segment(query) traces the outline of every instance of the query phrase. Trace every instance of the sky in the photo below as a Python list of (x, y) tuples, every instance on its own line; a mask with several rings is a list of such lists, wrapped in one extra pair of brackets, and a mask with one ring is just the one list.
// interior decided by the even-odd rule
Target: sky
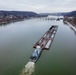
[(0, 10), (7, 10), (11, 11), (12, 10), (17, 11), (15, 10), (20, 11), (33, 11), (39, 13), (44, 13), (57, 12), (67, 12), (71, 11), (76, 10), (76, 0), (0, 0)]

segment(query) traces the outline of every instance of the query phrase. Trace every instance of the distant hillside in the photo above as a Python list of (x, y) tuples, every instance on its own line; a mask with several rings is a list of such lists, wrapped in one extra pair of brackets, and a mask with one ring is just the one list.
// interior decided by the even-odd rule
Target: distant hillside
[(42, 13), (38, 14), (34, 12), (28, 11), (10, 11), (0, 10), (0, 16), (5, 16), (3, 17), (10, 15), (19, 16), (19, 15), (31, 17), (47, 17), (48, 15), (61, 16), (72, 16), (76, 17), (76, 11), (68, 12), (61, 12), (49, 13)]
[(0, 15), (3, 16), (14, 15), (14, 16), (21, 15), (30, 17), (34, 17), (38, 16), (38, 14), (34, 12), (26, 11), (0, 11)]
[(40, 13), (40, 15), (45, 15), (46, 16), (50, 15), (57, 16), (63, 16), (69, 12), (56, 12), (54, 13)]
[(64, 15), (65, 16), (72, 17), (76, 17), (76, 11), (71, 11), (73, 12), (70, 12)]
[(39, 13), (42, 15), (48, 15), (61, 16), (67, 16), (72, 17), (70, 16), (76, 17), (76, 11), (71, 11), (73, 12), (61, 12), (49, 13)]

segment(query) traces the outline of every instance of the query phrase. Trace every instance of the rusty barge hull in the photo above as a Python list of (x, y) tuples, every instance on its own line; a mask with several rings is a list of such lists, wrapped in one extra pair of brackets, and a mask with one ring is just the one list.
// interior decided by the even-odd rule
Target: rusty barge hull
[(40, 41), (36, 41), (38, 42), (32, 47), (35, 48), (39, 45), (42, 49), (43, 50), (49, 50), (50, 47), (53, 41), (57, 31), (58, 27), (57, 25), (52, 25), (49, 29), (39, 40)]

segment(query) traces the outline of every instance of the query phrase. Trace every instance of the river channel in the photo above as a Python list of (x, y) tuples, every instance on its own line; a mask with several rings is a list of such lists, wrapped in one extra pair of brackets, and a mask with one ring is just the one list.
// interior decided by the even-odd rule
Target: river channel
[(34, 50), (33, 46), (42, 36), (52, 25), (58, 25), (58, 29), (52, 44), (49, 50), (44, 50), (38, 61), (36, 62), (35, 67), (35, 71), (33, 75), (76, 75), (76, 34), (66, 23), (65, 25), (61, 19), (61, 21), (51, 20), (36, 19), (32, 19), (30, 20), (26, 20), (18, 22), (16, 22), (5, 25), (0, 26), (0, 75), (20, 75), (21, 72), (24, 67), (28, 61), (30, 57)]

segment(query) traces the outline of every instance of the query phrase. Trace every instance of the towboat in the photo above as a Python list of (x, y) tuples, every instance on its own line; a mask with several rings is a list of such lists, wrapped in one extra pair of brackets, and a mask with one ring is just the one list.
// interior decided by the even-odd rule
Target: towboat
[(38, 59), (42, 52), (42, 50), (40, 46), (36, 46), (36, 48), (32, 55), (29, 59), (30, 62), (34, 62), (35, 63)]

